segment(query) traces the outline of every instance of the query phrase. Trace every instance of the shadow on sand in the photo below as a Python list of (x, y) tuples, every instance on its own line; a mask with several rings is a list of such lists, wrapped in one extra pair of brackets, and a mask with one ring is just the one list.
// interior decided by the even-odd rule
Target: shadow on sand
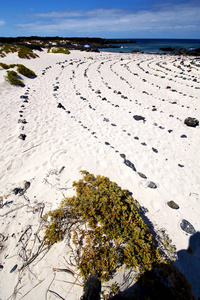
[(136, 283), (128, 288), (124, 291), (113, 297), (109, 300), (124, 300), (126, 299), (137, 300), (189, 300), (200, 299), (200, 231), (190, 237), (188, 249), (179, 251), (178, 250), (176, 262), (172, 263), (164, 264), (164, 263), (155, 265), (151, 271), (148, 271), (141, 275)]

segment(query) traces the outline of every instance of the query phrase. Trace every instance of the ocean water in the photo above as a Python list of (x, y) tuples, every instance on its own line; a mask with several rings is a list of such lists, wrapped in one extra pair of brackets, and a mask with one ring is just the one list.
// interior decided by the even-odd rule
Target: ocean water
[[(169, 47), (178, 49), (183, 48), (188, 49), (188, 50), (200, 48), (200, 39), (133, 39), (132, 40), (137, 42), (135, 43), (124, 43), (114, 44), (116, 45), (120, 47), (121, 48), (116, 48), (100, 49), (98, 50), (105, 52), (111, 52), (120, 53), (118, 52), (130, 53), (134, 50), (139, 50), (145, 53), (165, 53), (162, 51), (158, 49), (160, 48), (164, 48)], [(127, 39), (130, 40), (132, 39)]]

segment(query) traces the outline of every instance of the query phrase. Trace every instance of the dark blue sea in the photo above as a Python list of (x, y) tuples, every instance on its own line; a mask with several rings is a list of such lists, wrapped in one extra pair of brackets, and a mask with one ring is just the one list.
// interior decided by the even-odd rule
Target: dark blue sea
[(120, 53), (118, 52), (130, 53), (135, 50), (139, 50), (142, 52), (147, 53), (165, 53), (162, 51), (158, 49), (163, 48), (169, 47), (177, 49), (184, 48), (188, 50), (190, 50), (200, 48), (200, 39), (127, 39), (128, 40), (132, 40), (137, 42), (135, 43), (124, 43), (114, 44), (120, 47), (118, 48), (99, 49), (100, 51), (107, 52), (111, 52)]

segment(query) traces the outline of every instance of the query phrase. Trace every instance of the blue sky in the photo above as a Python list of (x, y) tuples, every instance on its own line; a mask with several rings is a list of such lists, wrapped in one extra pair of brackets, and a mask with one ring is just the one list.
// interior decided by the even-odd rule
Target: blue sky
[(23, 0), (11, 0), (1, 2), (0, 19), (0, 36), (29, 36), (33, 35), (42, 36), (87, 37), (118, 38), (193, 38), (200, 39), (200, 0), (169, 0), (165, 1), (151, 0), (90, 0), (86, 1), (80, 0), (73, 1), (61, 0), (56, 1), (36, 0), (31, 1)]

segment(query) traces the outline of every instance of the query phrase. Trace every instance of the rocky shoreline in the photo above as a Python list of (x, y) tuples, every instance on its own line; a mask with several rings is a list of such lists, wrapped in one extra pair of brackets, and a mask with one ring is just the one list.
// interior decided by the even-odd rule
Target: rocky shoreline
[(188, 50), (184, 48), (179, 49), (168, 47), (164, 48), (160, 48), (159, 50), (161, 50), (161, 51), (169, 53), (173, 55), (180, 55), (195, 56), (200, 56), (200, 48), (189, 50)]
[[(74, 38), (52, 37), (12, 37), (0, 37), (0, 46), (4, 44), (7, 44), (22, 45), (32, 49), (33, 50), (37, 50), (42, 51), (42, 48), (49, 48), (53, 46), (51, 45), (58, 47), (64, 47), (68, 49), (69, 50), (77, 50), (84, 51), (99, 52), (100, 47), (101, 48), (119, 48), (121, 47), (116, 44), (121, 43), (136, 43), (136, 41), (130, 40), (113, 39), (93, 38), (80, 38), (74, 37)], [(89, 47), (85, 47), (85, 45), (89, 45)]]

